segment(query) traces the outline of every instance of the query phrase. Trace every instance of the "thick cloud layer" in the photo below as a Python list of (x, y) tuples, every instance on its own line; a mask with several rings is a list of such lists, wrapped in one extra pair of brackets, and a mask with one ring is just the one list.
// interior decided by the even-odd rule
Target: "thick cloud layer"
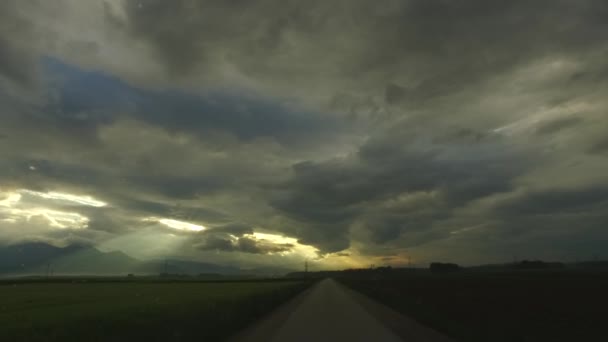
[(607, 246), (608, 163), (608, 61), (608, 6), (605, 1), (426, 1), (210, 1), (108, 0), (99, 2), (63, 1), (4, 1), (0, 9), (0, 238), (3, 243), (35, 239), (61, 244), (83, 241), (144, 256), (174, 255), (244, 265), (278, 263), (299, 265), (302, 258), (316, 258), (322, 268), (384, 263), (423, 262), (440, 259), (471, 263), (508, 260), (513, 257), (580, 258), (599, 253)]

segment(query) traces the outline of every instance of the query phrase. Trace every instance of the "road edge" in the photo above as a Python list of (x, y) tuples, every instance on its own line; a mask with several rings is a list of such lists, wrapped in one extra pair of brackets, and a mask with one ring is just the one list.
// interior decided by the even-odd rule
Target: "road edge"
[(272, 339), (290, 316), (295, 310), (305, 299), (320, 282), (316, 281), (297, 295), (285, 302), (281, 304), (275, 309), (266, 315), (255, 321), (251, 324), (238, 332), (227, 340), (229, 342), (266, 342)]
[(365, 295), (346, 286), (340, 282), (336, 281), (353, 300), (363, 307), (368, 313), (379, 321), (383, 325), (405, 341), (412, 342), (454, 342), (454, 340), (446, 335), (424, 325), (409, 317), (404, 315), (385, 305)]

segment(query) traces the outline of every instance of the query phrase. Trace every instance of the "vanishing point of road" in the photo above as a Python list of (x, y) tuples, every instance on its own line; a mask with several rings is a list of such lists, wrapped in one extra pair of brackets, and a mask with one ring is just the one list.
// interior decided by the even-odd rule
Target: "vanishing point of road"
[(398, 341), (414, 342), (418, 341), (439, 342), (451, 341), (449, 338), (406, 317), (381, 304), (370, 299), (337, 283), (331, 279), (325, 279), (287, 303), (234, 338), (234, 342), (254, 342), (269, 341), (273, 342), (294, 341), (346, 341), (350, 342), (363, 341), (393, 342)]

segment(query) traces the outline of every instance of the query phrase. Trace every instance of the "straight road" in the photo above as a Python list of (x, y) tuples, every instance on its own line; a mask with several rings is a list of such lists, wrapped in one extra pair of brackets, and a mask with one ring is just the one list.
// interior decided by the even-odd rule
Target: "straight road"
[[(276, 311), (268, 317), (235, 338), (234, 341), (245, 342), (268, 341), (276, 342), (293, 341), (319, 342), (326, 341), (345, 341), (349, 342), (366, 341), (382, 342), (411, 341), (450, 341), (447, 338), (389, 309), (382, 305), (343, 287), (331, 279), (325, 279), (308, 291)], [(390, 325), (392, 329), (386, 328)]]

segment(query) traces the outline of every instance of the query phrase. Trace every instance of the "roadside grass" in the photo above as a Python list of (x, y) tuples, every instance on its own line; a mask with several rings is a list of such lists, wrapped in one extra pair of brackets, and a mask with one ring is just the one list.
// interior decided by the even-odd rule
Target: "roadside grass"
[(603, 319), (608, 311), (608, 273), (538, 272), (526, 272), (500, 273), (468, 272), (442, 275), (416, 274), (395, 276), (385, 275), (372, 278), (340, 277), (340, 282), (380, 302), (460, 341), (494, 341), (498, 342), (537, 341), (571, 341), (608, 340), (608, 336)]

